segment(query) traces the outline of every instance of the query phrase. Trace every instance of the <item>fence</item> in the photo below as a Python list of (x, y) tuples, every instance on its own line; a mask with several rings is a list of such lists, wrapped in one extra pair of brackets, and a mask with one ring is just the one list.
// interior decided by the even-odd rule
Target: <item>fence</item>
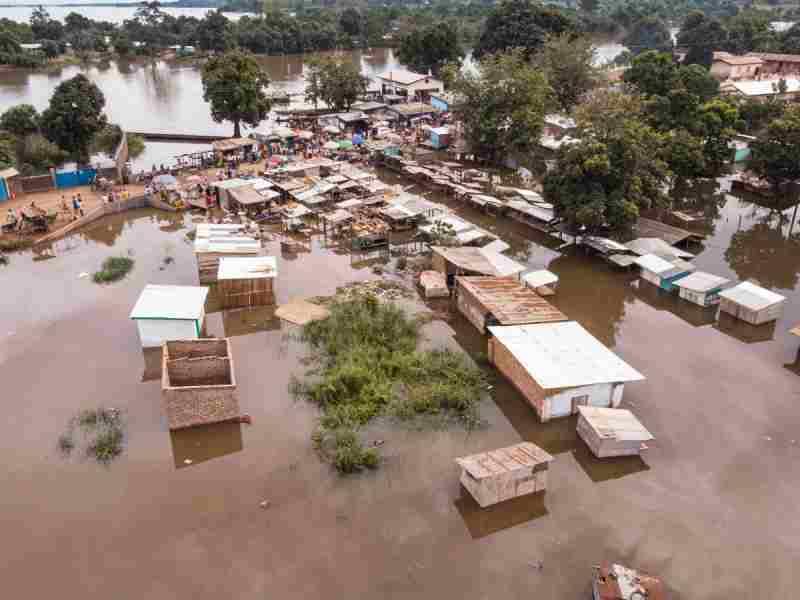
[(20, 177), (19, 182), (24, 193), (49, 191), (49, 190), (54, 189), (55, 185), (51, 174), (42, 175), (25, 177)]

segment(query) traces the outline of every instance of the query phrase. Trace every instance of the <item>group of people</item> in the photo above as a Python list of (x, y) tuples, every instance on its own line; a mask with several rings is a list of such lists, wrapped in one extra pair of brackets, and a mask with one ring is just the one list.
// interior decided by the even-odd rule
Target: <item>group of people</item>
[(85, 215), (83, 207), (83, 200), (80, 193), (72, 195), (70, 205), (67, 204), (66, 198), (62, 193), (61, 200), (61, 210), (70, 214), (72, 219), (75, 220)]

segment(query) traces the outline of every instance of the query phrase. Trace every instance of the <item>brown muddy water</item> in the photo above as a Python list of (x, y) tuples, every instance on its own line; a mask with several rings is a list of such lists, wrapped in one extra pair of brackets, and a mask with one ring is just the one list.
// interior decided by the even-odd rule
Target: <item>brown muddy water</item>
[[(253, 426), (225, 425), (170, 434), (161, 409), (157, 362), (142, 353), (129, 311), (144, 283), (197, 283), (192, 247), (184, 239), (190, 220), (143, 210), (104, 220), (40, 253), (15, 254), (0, 272), (0, 378), (5, 418), (0, 423), (0, 532), (0, 579), (9, 598), (273, 598), (589, 598), (591, 567), (608, 558), (662, 575), (678, 599), (793, 598), (800, 551), (800, 411), (799, 341), (786, 330), (800, 320), (800, 255), (797, 238), (788, 238), (790, 223), (735, 197), (721, 195), (712, 233), (694, 261), (700, 268), (737, 278), (754, 277), (789, 297), (784, 317), (773, 326), (744, 329), (638, 285), (635, 279), (579, 252), (557, 253), (558, 244), (506, 220), (495, 222), (468, 208), (457, 212), (494, 230), (512, 245), (513, 253), (533, 267), (547, 267), (562, 277), (555, 303), (648, 377), (627, 387), (624, 405), (633, 409), (657, 439), (642, 459), (597, 461), (576, 436), (574, 418), (541, 425), (516, 391), (500, 377), (481, 409), (488, 427), (469, 434), (458, 428), (437, 431), (379, 422), (366, 431), (369, 439), (384, 439), (385, 464), (377, 472), (342, 478), (317, 458), (309, 442), (318, 414), (313, 406), (292, 400), (286, 391), (291, 373), (303, 373), (304, 347), (292, 338), (293, 329), (273, 319), (271, 310), (209, 315), (209, 333), (232, 337), (242, 410), (253, 417)], [(520, 442), (529, 439), (554, 454), (548, 492), (483, 510), (460, 488), (454, 457)], [(311, 253), (282, 257), (277, 242), (268, 246), (278, 257), (277, 299), (332, 293), (338, 284), (375, 277), (369, 268), (353, 268), (351, 256), (331, 252), (317, 239)], [(128, 430), (124, 454), (107, 468), (78, 457), (62, 458), (55, 441), (77, 411), (100, 405), (124, 409)], [(486, 340), (463, 318), (429, 324), (426, 343), (485, 352)], [(94, 271), (111, 254), (130, 254), (137, 260), (133, 272), (117, 285), (97, 286), (79, 274)]]

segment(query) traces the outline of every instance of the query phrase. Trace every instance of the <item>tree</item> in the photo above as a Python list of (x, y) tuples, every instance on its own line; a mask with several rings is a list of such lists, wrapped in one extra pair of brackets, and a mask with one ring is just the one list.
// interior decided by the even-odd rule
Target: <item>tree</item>
[(765, 135), (750, 144), (752, 154), (750, 162), (750, 169), (759, 176), (767, 180), (775, 186), (800, 178), (800, 106), (791, 106), (786, 108), (782, 117), (771, 122), (767, 128)]
[(313, 104), (316, 110), (319, 103), (322, 99), (321, 72), (323, 65), (322, 59), (318, 57), (313, 57), (305, 62), (305, 101)]
[(79, 74), (57, 86), (50, 100), (49, 107), (41, 114), (40, 125), (45, 137), (77, 159), (82, 160), (88, 159), (88, 149), (96, 133), (104, 127), (107, 121), (103, 111), (105, 104), (105, 99), (100, 89), (83, 74)]
[(4, 169), (9, 167), (13, 167), (16, 163), (15, 141), (13, 137), (7, 134), (0, 133), (0, 169)]
[(555, 166), (546, 176), (543, 189), (545, 198), (554, 205), (557, 216), (562, 216), (575, 231), (584, 226), (590, 231), (606, 227), (617, 230), (635, 223), (641, 208), (666, 205), (665, 185), (671, 174), (663, 158), (663, 137), (638, 119), (628, 119), (619, 130), (602, 142), (593, 134), (588, 134), (575, 144), (564, 146), (559, 151)]
[(130, 38), (124, 31), (121, 31), (116, 34), (112, 40), (112, 46), (117, 54), (122, 57), (130, 55), (133, 51), (134, 47)]
[(42, 40), (42, 50), (44, 54), (48, 59), (52, 59), (57, 57), (63, 53), (61, 45), (59, 42), (52, 40)]
[(574, 37), (568, 34), (549, 36), (547, 40), (533, 58), (534, 64), (544, 72), (548, 82), (552, 88), (559, 107), (566, 112), (570, 112), (582, 96), (594, 87), (599, 77), (599, 71), (594, 65), (594, 58), (595, 52), (593, 42), (587, 37)]
[(205, 51), (225, 52), (234, 46), (234, 41), (229, 20), (223, 15), (221, 10), (209, 12), (205, 19), (200, 22), (196, 30), (195, 36), (200, 48)]
[(361, 35), (362, 29), (361, 23), (362, 19), (361, 15), (358, 10), (352, 7), (347, 7), (341, 14), (339, 18), (339, 23), (342, 30), (347, 34), (353, 37), (357, 37)]
[(0, 117), (0, 128), (20, 138), (22, 138), (39, 130), (39, 114), (33, 106), (28, 104), (19, 104), (5, 111)]
[(514, 48), (522, 48), (528, 57), (543, 45), (547, 35), (576, 32), (576, 24), (557, 9), (546, 7), (532, 0), (504, 0), (495, 6), (489, 15), (474, 51), (474, 56), (479, 59), (487, 54), (505, 51)]
[(634, 22), (624, 39), (623, 44), (631, 50), (632, 54), (636, 55), (649, 50), (654, 50), (660, 52), (671, 52), (673, 45), (672, 37), (669, 30), (663, 21), (653, 16), (646, 16)]
[(217, 122), (230, 121), (234, 122), (234, 137), (241, 137), (241, 122), (255, 128), (267, 115), (271, 108), (271, 104), (265, 92), (270, 83), (269, 77), (253, 57), (240, 51), (233, 51), (210, 58), (202, 68), (202, 81), (204, 93), (204, 100), (210, 104), (212, 118)]
[(778, 37), (771, 27), (771, 19), (763, 14), (747, 12), (741, 13), (727, 21), (728, 39), (725, 49), (735, 54), (744, 54), (748, 52), (759, 50), (769, 50), (778, 47)]
[(41, 134), (35, 133), (24, 138), (19, 153), (19, 157), (20, 171), (25, 175), (33, 175), (47, 172), (50, 168), (55, 167), (62, 163), (68, 158), (68, 154), (56, 145), (44, 138)]
[(675, 177), (685, 179), (692, 179), (705, 177), (707, 170), (703, 140), (683, 129), (669, 131), (666, 135), (663, 157)]
[(575, 117), (579, 129), (592, 135), (601, 142), (607, 142), (621, 131), (626, 122), (632, 119), (642, 119), (644, 110), (643, 104), (640, 96), (616, 91), (606, 88), (599, 88), (592, 91), (575, 110)]
[(21, 47), (16, 37), (10, 32), (0, 28), (0, 53), (13, 54), (17, 54), (21, 52)]
[(349, 110), (350, 106), (362, 96), (366, 91), (367, 80), (362, 75), (358, 66), (351, 62), (346, 62), (332, 58), (321, 60), (318, 73), (319, 99), (325, 103), (332, 109), (336, 111)]
[(40, 40), (44, 39), (61, 40), (64, 34), (64, 28), (60, 22), (52, 19), (46, 9), (40, 5), (32, 11), (30, 19), (30, 25), (35, 39)]
[(652, 51), (647, 51), (634, 58), (630, 67), (624, 73), (623, 80), (627, 83), (636, 87), (643, 96), (667, 96), (672, 89), (672, 85), (675, 77), (676, 65), (669, 54)]
[(455, 26), (447, 22), (438, 22), (425, 27), (413, 30), (402, 38), (400, 44), (398, 52), (398, 59), (413, 70), (423, 73), (430, 72), (438, 76), (442, 67), (448, 63), (455, 63), (460, 64), (464, 55)]
[(528, 62), (524, 50), (518, 49), (506, 54), (487, 55), (481, 60), (478, 72), (464, 72), (451, 66), (445, 67), (445, 77), (453, 91), (461, 95), (464, 99), (456, 113), (464, 124), (465, 136), (473, 152), (495, 164), (510, 156), (530, 154), (537, 144), (542, 132), (544, 116), (554, 103), (553, 94), (543, 73)]
[(709, 68), (712, 62), (714, 50), (727, 46), (728, 32), (718, 20), (708, 17), (700, 11), (693, 11), (687, 15), (677, 37), (677, 45), (689, 49), (683, 64), (699, 64)]
[(796, 23), (781, 35), (780, 40), (780, 48), (782, 52), (789, 53), (800, 54), (800, 23)]
[(579, 5), (582, 10), (589, 13), (594, 12), (598, 8), (599, 4), (599, 0), (579, 0)]
[(744, 125), (736, 107), (728, 101), (718, 98), (705, 103), (699, 108), (694, 132), (703, 142), (703, 152), (706, 164), (706, 177), (716, 177), (722, 174), (733, 157), (733, 152), (730, 147), (737, 130), (742, 129)]
[(753, 135), (759, 134), (772, 121), (782, 116), (784, 109), (784, 102), (776, 98), (772, 98), (765, 101), (757, 97), (747, 97), (739, 100), (738, 107), (739, 113), (744, 125), (743, 130), (747, 133)]

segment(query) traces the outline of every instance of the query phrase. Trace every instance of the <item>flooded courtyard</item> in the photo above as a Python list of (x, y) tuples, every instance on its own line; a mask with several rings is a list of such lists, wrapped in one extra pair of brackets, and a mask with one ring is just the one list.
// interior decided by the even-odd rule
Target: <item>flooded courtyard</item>
[[(731, 195), (717, 195), (714, 221), (702, 246), (689, 247), (697, 267), (734, 280), (752, 278), (788, 297), (783, 318), (761, 328), (731, 321), (662, 293), (574, 248), (559, 252), (560, 242), (503, 218), (498, 219), (447, 201), (458, 214), (494, 232), (511, 245), (511, 255), (532, 267), (550, 269), (561, 277), (554, 303), (648, 378), (628, 387), (624, 402), (657, 438), (642, 458), (596, 460), (576, 434), (574, 417), (543, 424), (511, 384), (498, 375), (480, 410), (487, 427), (469, 433), (458, 427), (433, 430), (380, 420), (366, 429), (367, 440), (383, 440), (384, 463), (378, 471), (342, 478), (313, 451), (311, 439), (319, 414), (315, 406), (289, 397), (290, 376), (303, 374), (306, 349), (295, 337), (298, 329), (274, 318), (273, 308), (209, 313), (207, 334), (231, 337), (242, 411), (252, 417), (252, 425), (224, 424), (170, 433), (161, 405), (159, 354), (143, 353), (129, 312), (144, 284), (197, 284), (197, 267), (186, 233), (192, 229), (191, 217), (139, 210), (102, 220), (47, 248), (13, 255), (0, 271), (0, 372), (6, 416), (0, 425), (3, 482), (0, 507), (2, 579), (11, 597), (154, 598), (302, 598), (325, 597), (398, 598), (589, 598), (591, 567), (608, 558), (663, 576), (676, 598), (791, 597), (800, 550), (800, 510), (795, 499), (800, 480), (800, 360), (798, 339), (787, 332), (800, 320), (800, 244), (792, 207), (779, 214)], [(459, 484), (456, 457), (524, 441), (536, 443), (554, 456), (547, 491), (482, 510)], [(265, 246), (277, 259), (276, 300), (331, 294), (346, 282), (379, 278), (370, 268), (385, 255), (355, 256), (333, 251), (319, 235), (308, 253), (282, 254), (278, 240)], [(77, 455), (66, 458), (56, 449), (59, 436), (77, 412), (100, 406), (122, 409), (127, 428), (124, 454), (106, 467)], [(460, 348), (474, 356), (486, 352), (486, 339), (453, 309), (448, 317), (425, 326), (426, 346)], [(122, 282), (100, 287), (87, 278), (110, 255), (131, 255), (136, 267)], [(398, 280), (390, 261), (383, 277)], [(441, 315), (447, 300), (431, 306)]]

